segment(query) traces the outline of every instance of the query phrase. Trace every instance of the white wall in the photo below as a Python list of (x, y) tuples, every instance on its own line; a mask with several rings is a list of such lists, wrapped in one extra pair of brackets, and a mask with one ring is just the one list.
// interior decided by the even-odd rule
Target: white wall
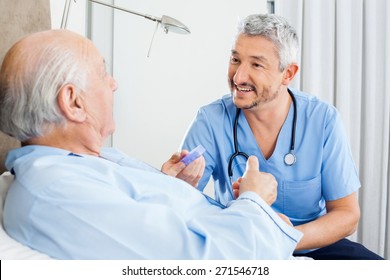
[[(158, 168), (178, 147), (187, 128), (200, 106), (208, 103), (228, 93), (227, 80), (227, 65), (238, 18), (254, 13), (265, 13), (267, 9), (267, 0), (216, 0), (212, 1), (204, 0), (147, 0), (139, 1), (117, 0), (104, 0), (108, 3), (114, 2), (117, 6), (158, 17), (166, 15), (176, 18), (187, 26), (191, 31), (191, 35), (181, 35), (173, 33), (165, 34), (161, 28), (157, 30), (149, 59), (147, 54), (156, 23), (121, 11), (115, 11), (97, 4), (92, 4), (92, 15), (90, 19), (93, 25), (89, 33), (85, 25), (85, 15), (80, 14), (80, 10), (86, 11), (85, 0), (78, 0), (72, 5), (67, 28), (80, 33), (88, 33), (105, 57), (119, 86), (115, 96), (114, 115), (117, 127), (111, 144), (127, 153), (143, 160)], [(51, 10), (57, 9), (57, 17), (61, 16), (65, 0), (52, 0), (55, 4)], [(59, 25), (61, 20), (55, 19), (53, 25)]]
[[(68, 18), (67, 29), (71, 30), (78, 33), (82, 35), (86, 35), (87, 26), (86, 15), (86, 0), (71, 0), (70, 10)], [(50, 0), (51, 16), (52, 25), (52, 29), (56, 29), (60, 28), (64, 9), (66, 0)]]
[(147, 53), (155, 26), (154, 22), (120, 12), (115, 12), (114, 27), (114, 50), (113, 73), (120, 86), (115, 97), (115, 115), (117, 130), (113, 137), (113, 146), (147, 162), (158, 168), (177, 149), (186, 130), (200, 106), (212, 101), (228, 92), (227, 81), (227, 65), (231, 48), (232, 39), (236, 29), (236, 23), (239, 16), (245, 16), (252, 13), (266, 12), (266, 0), (250, 0), (237, 1), (229, 0), (212, 1), (204, 0), (161, 0), (127, 1), (115, 1), (117, 5), (159, 17), (164, 14), (176, 18), (185, 24), (191, 31), (191, 35), (165, 34), (160, 27), (155, 36), (150, 57), (147, 59)]

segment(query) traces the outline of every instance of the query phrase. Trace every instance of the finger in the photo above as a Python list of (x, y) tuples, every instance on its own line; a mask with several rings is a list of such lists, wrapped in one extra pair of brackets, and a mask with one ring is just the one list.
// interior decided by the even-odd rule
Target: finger
[(203, 174), (203, 173), (205, 166), (205, 161), (203, 157), (201, 156), (189, 164), (188, 164), (184, 170), (186, 173), (191, 174)]
[(237, 199), (239, 195), (239, 190), (238, 189), (234, 189), (233, 192), (234, 198)]
[(177, 152), (173, 154), (169, 160), (170, 161), (175, 163), (179, 161), (181, 158), (181, 154), (178, 152)]
[(179, 154), (180, 159), (184, 158), (189, 152), (188, 150), (182, 150)]
[(248, 159), (246, 166), (246, 171), (255, 170), (255, 171), (259, 171), (259, 165), (258, 158), (255, 156), (250, 156)]
[(192, 162), (188, 165), (179, 173), (177, 177), (189, 183), (194, 186), (197, 186), (199, 182), (203, 175), (205, 167), (205, 161), (203, 157), (199, 157), (199, 158)]

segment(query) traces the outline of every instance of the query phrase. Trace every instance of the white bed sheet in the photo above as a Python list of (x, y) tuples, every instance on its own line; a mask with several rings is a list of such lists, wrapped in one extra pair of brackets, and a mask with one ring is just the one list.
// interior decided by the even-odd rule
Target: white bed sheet
[(3, 211), (4, 203), (6, 195), (14, 176), (8, 172), (4, 172), (0, 177), (0, 233), (0, 259), (3, 260), (44, 260), (51, 259), (48, 255), (38, 252), (28, 247), (23, 245), (10, 237), (4, 229), (3, 224)]

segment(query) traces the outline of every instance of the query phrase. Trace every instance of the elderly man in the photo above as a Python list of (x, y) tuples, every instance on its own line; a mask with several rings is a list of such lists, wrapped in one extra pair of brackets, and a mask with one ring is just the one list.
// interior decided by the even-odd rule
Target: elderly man
[(70, 31), (52, 30), (32, 34), (20, 40), (7, 53), (0, 71), (0, 130), (20, 140), (23, 147), (8, 152), (6, 167), (16, 176), (6, 199), (4, 213), (4, 226), (11, 236), (25, 245), (59, 259), (289, 259), (302, 235), (269, 206), (275, 201), (277, 184), (274, 176), (259, 171), (257, 158), (253, 157), (248, 161), (247, 170), (236, 190), (237, 198), (225, 207), (207, 197), (191, 186), (196, 186), (204, 168), (204, 159), (200, 158), (187, 166), (180, 162), (186, 151), (174, 156), (164, 164), (161, 172), (114, 149), (102, 147), (104, 139), (114, 131), (115, 125), (112, 117), (113, 93), (117, 87), (116, 81), (106, 71), (103, 58), (91, 41)]

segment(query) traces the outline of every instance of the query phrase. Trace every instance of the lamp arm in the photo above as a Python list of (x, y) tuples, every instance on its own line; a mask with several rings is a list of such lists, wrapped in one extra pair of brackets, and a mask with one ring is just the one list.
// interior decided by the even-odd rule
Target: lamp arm
[[(160, 18), (153, 16), (137, 12), (127, 9), (96, 0), (87, 0), (90, 2), (102, 5), (108, 7), (126, 12), (132, 14), (143, 17), (152, 21), (154, 21), (161, 25), (166, 34), (170, 31), (181, 34), (189, 34), (190, 31), (184, 24), (177, 20), (168, 16), (164, 15)], [(61, 24), (61, 28), (65, 29), (66, 28), (71, 4), (71, 0), (66, 0), (65, 7), (64, 6), (63, 16)], [(73, 0), (75, 2), (77, 0)]]
[[(69, 14), (71, 3), (72, 0), (67, 0), (65, 1), (65, 5), (64, 7), (62, 19), (61, 23), (61, 27), (59, 28), (65, 29), (67, 27), (67, 23), (69, 15)], [(75, 1), (77, 0), (73, 0)]]
[(120, 7), (105, 3), (100, 1), (94, 0), (87, 0), (94, 3), (95, 3), (115, 9), (130, 13), (136, 15), (140, 16), (153, 21), (161, 23), (161, 18), (156, 17), (149, 15), (140, 13), (130, 10)]

